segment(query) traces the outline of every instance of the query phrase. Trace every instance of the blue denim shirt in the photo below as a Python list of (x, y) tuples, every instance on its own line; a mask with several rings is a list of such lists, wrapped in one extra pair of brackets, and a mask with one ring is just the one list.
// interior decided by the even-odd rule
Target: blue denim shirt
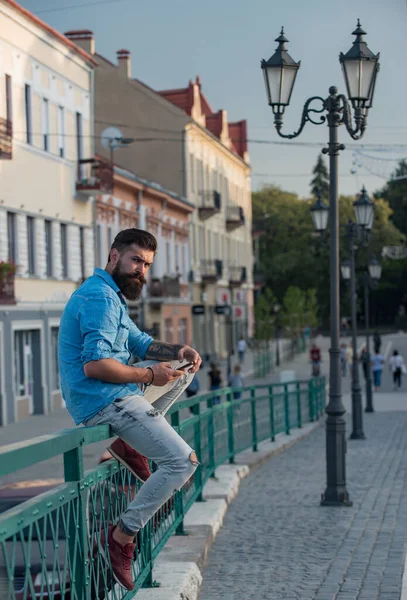
[(62, 393), (68, 410), (76, 424), (84, 422), (118, 398), (131, 394), (143, 394), (137, 384), (118, 384), (87, 377), (84, 372), (84, 365), (89, 362), (107, 358), (112, 358), (127, 365), (131, 354), (143, 359), (152, 340), (150, 336), (140, 331), (128, 316), (127, 306), (118, 287), (109, 273), (101, 269), (95, 269), (93, 276), (87, 280), (73, 293), (64, 310), (59, 328), (58, 354)]

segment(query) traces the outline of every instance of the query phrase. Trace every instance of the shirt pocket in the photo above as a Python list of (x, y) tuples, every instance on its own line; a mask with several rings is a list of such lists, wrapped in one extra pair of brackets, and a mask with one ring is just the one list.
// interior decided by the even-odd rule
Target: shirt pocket
[(127, 344), (129, 335), (129, 329), (128, 320), (125, 314), (122, 312), (120, 319), (119, 327), (117, 335), (114, 343), (113, 350), (117, 352), (122, 351), (127, 348)]

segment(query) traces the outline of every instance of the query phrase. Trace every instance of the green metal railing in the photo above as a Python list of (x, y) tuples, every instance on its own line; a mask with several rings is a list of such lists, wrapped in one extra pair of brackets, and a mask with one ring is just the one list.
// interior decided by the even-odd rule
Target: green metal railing
[(233, 463), (237, 453), (249, 448), (256, 452), (261, 441), (274, 440), (276, 435), (320, 418), (325, 408), (325, 378), (316, 378), (310, 381), (244, 387), (238, 390), (226, 388), (176, 403), (169, 412), (172, 425), (195, 450), (201, 463), (193, 478), (163, 506), (139, 533), (133, 568), (135, 587), (133, 591), (127, 592), (115, 584), (100, 548), (101, 532), (117, 520), (141, 485), (117, 461), (112, 460), (85, 472), (83, 462), (84, 446), (110, 438), (113, 434), (108, 426), (102, 426), (67, 430), (0, 448), (0, 477), (60, 455), (64, 465), (65, 483), (0, 513), (0, 600), (29, 600), (34, 598), (74, 600), (126, 600), (134, 597), (139, 587), (155, 585), (153, 574), (154, 561), (171, 535), (184, 533), (183, 518), (194, 502), (202, 500), (203, 487), (218, 466), (226, 462)]

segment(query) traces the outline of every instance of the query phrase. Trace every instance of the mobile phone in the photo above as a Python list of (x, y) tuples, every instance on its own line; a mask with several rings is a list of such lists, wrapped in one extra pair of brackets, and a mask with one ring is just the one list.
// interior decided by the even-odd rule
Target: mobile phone
[(184, 370), (189, 368), (195, 365), (194, 364), (193, 362), (189, 362), (191, 363), (187, 363), (178, 367), (176, 367), (176, 370)]

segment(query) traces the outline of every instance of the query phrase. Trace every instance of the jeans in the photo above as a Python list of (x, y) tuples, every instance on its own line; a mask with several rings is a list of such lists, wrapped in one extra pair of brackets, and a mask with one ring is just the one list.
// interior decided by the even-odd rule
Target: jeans
[[(117, 399), (86, 422), (86, 426), (109, 424), (117, 435), (137, 451), (155, 462), (158, 468), (146, 481), (122, 515), (119, 524), (120, 529), (126, 534), (135, 535), (173, 494), (175, 490), (179, 490), (193, 474), (198, 465), (194, 450), (179, 436), (163, 416), (191, 382), (193, 375), (186, 373), (184, 376), (161, 387), (151, 386), (146, 388), (142, 383), (138, 386), (144, 390), (144, 396), (132, 395)], [(133, 366), (140, 368), (154, 365), (157, 361), (142, 361)], [(180, 361), (173, 361), (174, 368)]]
[(382, 369), (378, 369), (373, 371), (374, 386), (377, 388), (380, 387), (381, 383)]

